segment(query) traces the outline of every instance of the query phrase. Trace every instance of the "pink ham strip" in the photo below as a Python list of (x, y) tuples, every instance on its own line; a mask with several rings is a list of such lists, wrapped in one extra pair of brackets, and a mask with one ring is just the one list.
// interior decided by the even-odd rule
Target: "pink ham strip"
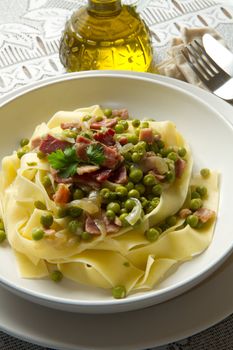
[(204, 208), (199, 208), (198, 210), (194, 212), (194, 215), (196, 215), (202, 223), (205, 223), (211, 219), (215, 217), (215, 213), (214, 211), (203, 207)]
[(63, 140), (60, 140), (56, 138), (49, 134), (41, 141), (39, 148), (40, 151), (46, 154), (50, 154), (50, 153), (54, 152), (59, 149), (63, 150), (72, 145), (68, 142)]

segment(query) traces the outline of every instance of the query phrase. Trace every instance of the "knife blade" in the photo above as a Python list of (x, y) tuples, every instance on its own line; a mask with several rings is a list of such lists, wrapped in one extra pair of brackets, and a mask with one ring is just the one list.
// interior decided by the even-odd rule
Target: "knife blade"
[(233, 53), (212, 36), (209, 34), (204, 34), (202, 39), (205, 50), (210, 57), (225, 71), (233, 77)]

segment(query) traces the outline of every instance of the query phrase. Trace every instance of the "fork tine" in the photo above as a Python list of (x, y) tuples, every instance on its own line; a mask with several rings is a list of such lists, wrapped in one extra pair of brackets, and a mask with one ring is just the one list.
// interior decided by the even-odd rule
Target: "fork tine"
[[(199, 71), (190, 59), (190, 58), (186, 51), (182, 49), (181, 52), (185, 58), (187, 62), (191, 68), (196, 74), (200, 79), (201, 80), (202, 80), (205, 84), (207, 80), (206, 79), (202, 73), (202, 72)], [(187, 49), (189, 53), (190, 52), (187, 47), (185, 48)]]
[[(215, 75), (217, 73), (213, 69), (209, 64), (206, 57), (205, 56), (205, 60), (202, 56), (202, 52), (199, 52), (197, 48), (191, 43), (189, 44), (192, 49), (194, 53), (194, 55), (197, 61), (198, 62), (200, 63), (201, 61), (201, 66), (203, 67), (204, 71), (208, 76), (210, 79), (211, 77), (211, 74)], [(208, 69), (210, 71), (208, 72), (207, 71)], [(210, 72), (211, 73), (210, 75), (209, 73)]]
[(214, 67), (218, 72), (224, 72), (216, 63), (206, 52), (203, 46), (196, 40), (194, 40), (195, 44), (198, 46), (202, 53), (209, 61)]
[[(190, 45), (187, 48), (187, 50), (192, 59), (191, 58), (191, 62), (193, 58), (193, 64), (195, 63), (196, 67), (197, 65), (198, 67), (201, 72), (206, 78), (210, 79), (211, 77), (210, 73), (209, 73), (204, 64), (203, 61), (193, 47), (192, 44), (188, 44)], [(201, 60), (201, 64), (200, 62)]]

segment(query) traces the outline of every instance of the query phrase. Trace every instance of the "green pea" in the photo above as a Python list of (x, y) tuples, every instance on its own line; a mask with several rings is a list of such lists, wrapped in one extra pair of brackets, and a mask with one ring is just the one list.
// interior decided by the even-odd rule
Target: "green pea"
[(134, 183), (136, 183), (140, 182), (140, 181), (143, 177), (143, 173), (141, 169), (137, 168), (134, 168), (130, 170), (129, 176), (130, 180)]
[(183, 156), (184, 158), (187, 152), (185, 148), (184, 147), (180, 147), (178, 150), (178, 155), (183, 158)]
[(189, 225), (193, 228), (197, 227), (199, 222), (199, 218), (195, 215), (189, 215), (186, 219), (186, 223)]
[(121, 214), (128, 213), (127, 209), (125, 208), (121, 208), (120, 213)]
[(202, 177), (206, 179), (207, 178), (210, 176), (210, 170), (208, 168), (204, 168), (200, 170), (200, 173)]
[(0, 219), (0, 230), (1, 230), (5, 231), (4, 224), (2, 219)]
[(42, 159), (46, 157), (46, 154), (41, 151), (38, 151), (37, 153), (37, 157), (40, 159)]
[(81, 236), (82, 240), (87, 241), (91, 239), (92, 238), (90, 233), (89, 233), (85, 231), (84, 230), (81, 234)]
[(136, 128), (134, 131), (136, 136), (139, 137), (140, 131), (141, 129), (140, 128)]
[(149, 122), (145, 121), (143, 121), (142, 123), (141, 121), (140, 127), (143, 128), (148, 128), (149, 126)]
[(196, 199), (191, 199), (190, 205), (190, 209), (193, 211), (198, 210), (202, 205), (203, 204), (201, 199), (199, 198), (194, 198)]
[(116, 287), (112, 288), (112, 296), (116, 299), (121, 299), (126, 297), (126, 290), (124, 286), (120, 285), (117, 285), (119, 286), (114, 286)]
[(83, 211), (82, 209), (76, 206), (73, 206), (68, 209), (69, 215), (73, 218), (79, 217), (82, 213)]
[(121, 208), (119, 203), (115, 202), (112, 202), (107, 205), (107, 210), (110, 210), (114, 212), (115, 214), (119, 213)]
[(63, 135), (68, 138), (76, 138), (77, 137), (77, 133), (76, 132), (69, 129), (65, 129), (64, 131), (63, 129)]
[(0, 243), (2, 243), (6, 238), (6, 234), (4, 230), (0, 230)]
[(169, 159), (173, 160), (174, 162), (177, 161), (178, 157), (177, 153), (175, 152), (170, 152), (167, 157)]
[(135, 189), (133, 189), (128, 192), (128, 197), (130, 198), (131, 197), (139, 199), (140, 197), (140, 193)]
[(151, 205), (155, 208), (159, 205), (160, 201), (160, 198), (158, 197), (154, 197), (151, 201)]
[(135, 189), (141, 194), (144, 194), (146, 189), (144, 185), (140, 183), (135, 185)]
[(115, 127), (115, 130), (117, 134), (123, 133), (124, 131), (124, 126), (122, 124), (118, 123)]
[(118, 194), (115, 192), (110, 192), (109, 196), (108, 201), (114, 201), (118, 199)]
[(174, 226), (175, 225), (177, 221), (177, 217), (174, 215), (172, 216), (170, 216), (166, 218), (166, 224), (170, 227)]
[(126, 130), (127, 130), (129, 126), (128, 122), (126, 120), (122, 120), (121, 119), (120, 124), (123, 125), (125, 131)]
[(42, 183), (45, 188), (47, 188), (52, 185), (50, 177), (46, 175), (46, 177), (45, 175), (42, 179)]
[(82, 199), (84, 196), (84, 192), (80, 189), (76, 189), (73, 194), (73, 199), (76, 200)]
[(20, 145), (22, 147), (23, 147), (29, 144), (29, 139), (27, 138), (23, 138), (22, 140), (21, 138)]
[(150, 229), (146, 231), (145, 235), (148, 241), (152, 242), (156, 241), (159, 237), (160, 234), (158, 230), (154, 228), (150, 228)]
[(145, 197), (141, 197), (140, 199), (142, 207), (144, 208), (148, 205), (148, 201)]
[(104, 115), (108, 118), (110, 118), (112, 115), (112, 109), (104, 109)]
[(76, 220), (71, 220), (68, 224), (68, 229), (70, 232), (75, 234), (77, 231), (79, 227), (80, 229), (80, 223)]
[(129, 152), (125, 152), (127, 153), (123, 153), (125, 154), (123, 155), (125, 160), (130, 162), (132, 160), (131, 153)]
[(197, 198), (201, 198), (200, 194), (196, 191), (192, 191), (194, 192), (191, 192), (191, 199)]
[(123, 226), (124, 227), (129, 226), (129, 224), (127, 220), (125, 219), (128, 215), (128, 213), (123, 213), (119, 216), (119, 220), (120, 219)]
[(129, 191), (134, 188), (134, 186), (133, 182), (131, 182), (129, 181), (125, 186), (127, 189)]
[(66, 208), (60, 207), (59, 209), (58, 207), (57, 216), (59, 218), (63, 218), (67, 216), (68, 216), (68, 208)]
[(147, 186), (152, 186), (156, 184), (156, 180), (154, 176), (152, 174), (148, 174), (144, 176), (143, 180), (143, 184)]
[(36, 241), (41, 240), (44, 236), (45, 233), (43, 229), (39, 228), (34, 228), (32, 231), (32, 239)]
[(116, 187), (116, 190), (115, 190), (118, 196), (123, 197), (127, 196), (128, 193), (127, 188), (121, 185), (120, 185)]
[(135, 119), (131, 121), (133, 122), (132, 123), (133, 127), (137, 128), (138, 127), (140, 126), (140, 120), (136, 119)]
[(147, 203), (147, 206), (145, 208), (147, 214), (148, 214), (154, 210), (156, 208), (154, 206), (149, 203), (148, 205)]
[(114, 220), (116, 215), (114, 211), (112, 210), (107, 210), (106, 213), (107, 218), (111, 221), (113, 221)]
[(206, 187), (204, 186), (197, 186), (196, 189), (196, 193), (197, 191), (200, 195), (202, 199), (203, 198), (207, 196), (207, 192), (208, 192)]
[(96, 116), (95, 118), (95, 122), (99, 122), (103, 121), (103, 117), (101, 116)]
[(134, 146), (134, 150), (137, 152), (141, 151), (145, 151), (147, 146), (146, 142), (144, 141), (140, 141)]
[(161, 184), (157, 184), (153, 186), (152, 189), (152, 193), (156, 196), (160, 196), (162, 192), (162, 188), (163, 189)]
[(56, 271), (51, 272), (50, 277), (52, 281), (56, 282), (60, 282), (62, 280), (63, 276), (62, 272), (58, 270), (54, 270)]
[(135, 204), (135, 202), (133, 200), (129, 199), (127, 201), (126, 199), (125, 205), (125, 209), (129, 212), (134, 208)]
[(150, 146), (150, 150), (154, 152), (156, 155), (159, 151), (159, 148), (156, 142), (155, 142), (151, 145)]
[(141, 154), (137, 152), (133, 152), (131, 157), (133, 162), (136, 163), (138, 163), (141, 159), (142, 158)]
[(169, 170), (166, 174), (166, 180), (171, 183), (175, 181), (175, 172), (171, 170)]
[(133, 145), (137, 144), (138, 140), (138, 136), (134, 134), (129, 134), (128, 136), (127, 134), (128, 143), (132, 143)]
[(26, 152), (24, 151), (23, 148), (21, 148), (17, 150), (17, 156), (20, 160), (23, 156), (24, 155), (28, 152)]
[(40, 219), (40, 223), (41, 223), (43, 227), (48, 228), (53, 224), (53, 218), (52, 214), (48, 213), (45, 213), (41, 215)]
[(103, 199), (108, 199), (110, 195), (110, 190), (107, 188), (103, 188), (102, 190), (101, 188), (100, 194)]

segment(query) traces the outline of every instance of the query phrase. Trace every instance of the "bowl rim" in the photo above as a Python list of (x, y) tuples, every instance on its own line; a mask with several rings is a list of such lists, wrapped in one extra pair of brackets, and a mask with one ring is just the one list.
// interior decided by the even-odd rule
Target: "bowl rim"
[[(27, 287), (16, 286), (5, 278), (0, 275), (0, 284), (15, 293), (21, 295), (27, 299), (32, 299), (37, 302), (51, 306), (61, 308), (57, 305), (63, 306), (68, 311), (76, 311), (79, 309), (86, 312), (97, 311), (91, 308), (97, 308), (99, 313), (101, 307), (110, 308), (110, 312), (116, 312), (119, 307), (122, 307), (122, 311), (126, 310), (123, 306), (127, 305), (133, 309), (138, 309), (150, 305), (163, 302), (183, 293), (197, 284), (214, 272), (227, 258), (231, 253), (233, 249), (233, 242), (218, 258), (213, 259), (210, 264), (199, 272), (187, 278), (168, 287), (164, 287), (161, 291), (157, 290), (146, 291), (139, 294), (135, 293), (128, 298), (122, 299), (94, 300), (79, 300), (69, 299), (58, 296), (50, 295), (25, 288)], [(155, 74), (124, 71), (107, 70), (101, 71), (88, 71), (71, 73), (38, 81), (30, 84), (6, 95), (0, 98), (0, 108), (6, 106), (13, 101), (29, 93), (45, 87), (72, 80), (91, 78), (119, 78), (145, 81), (164, 86), (188, 96), (204, 106), (210, 110), (233, 132), (233, 125), (219, 113), (216, 109), (211, 106), (201, 98), (189, 91), (185, 90), (185, 86), (188, 83), (182, 82), (184, 87), (176, 86), (173, 82), (177, 79), (161, 76), (157, 79)], [(76, 310), (70, 310), (65, 307), (74, 306)], [(137, 302), (137, 308), (131, 306)]]

